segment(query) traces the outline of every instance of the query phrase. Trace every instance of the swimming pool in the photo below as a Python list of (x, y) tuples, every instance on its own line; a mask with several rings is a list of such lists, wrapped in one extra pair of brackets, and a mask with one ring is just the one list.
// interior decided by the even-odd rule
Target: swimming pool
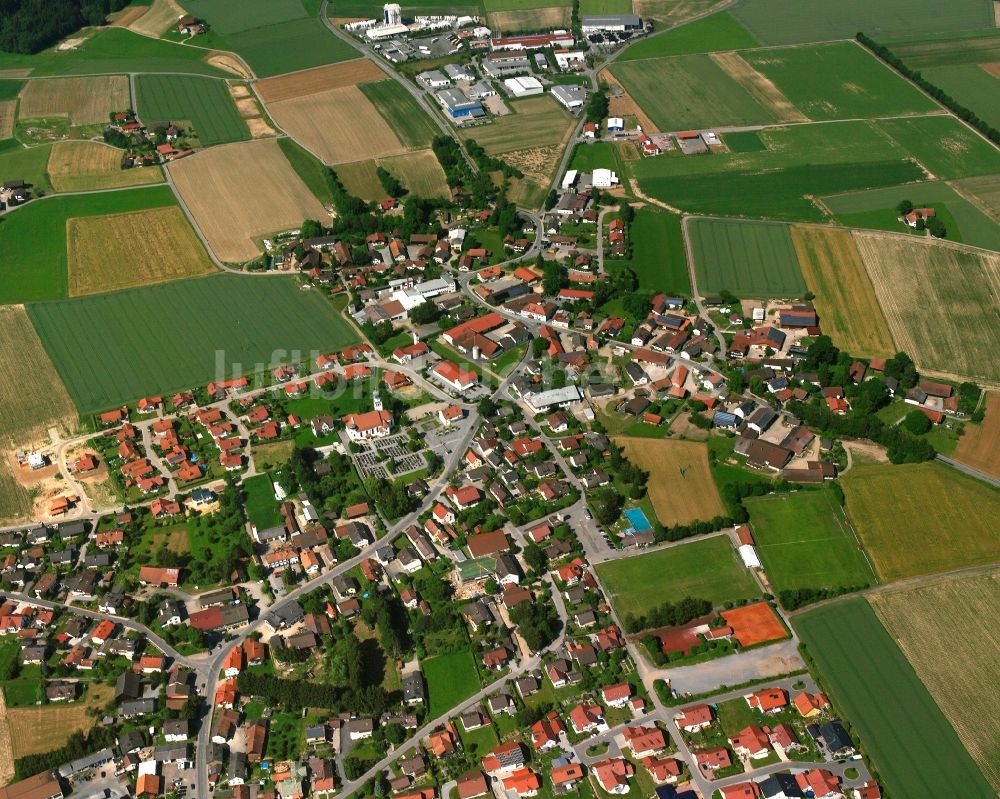
[(653, 529), (642, 508), (631, 508), (624, 511), (625, 516), (627, 517), (632, 527), (634, 532), (643, 532)]

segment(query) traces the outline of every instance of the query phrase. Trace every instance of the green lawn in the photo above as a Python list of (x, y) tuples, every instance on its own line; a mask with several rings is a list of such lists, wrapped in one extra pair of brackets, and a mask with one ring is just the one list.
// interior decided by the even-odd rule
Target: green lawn
[(28, 313), (78, 409), (84, 413), (115, 406), (151, 394), (164, 394), (205, 383), (227, 375), (242, 374), (292, 359), (337, 349), (359, 340), (355, 332), (317, 291), (302, 292), (294, 280), (272, 277), (215, 275), (76, 299), (29, 305)]
[(816, 490), (749, 498), (743, 501), (749, 512), (757, 551), (773, 586), (778, 592), (803, 588), (835, 588), (866, 587), (877, 582), (848, 524), (844, 511), (831, 489)]
[(703, 293), (715, 293), (726, 289), (738, 296), (767, 298), (772, 297), (800, 297), (807, 291), (792, 242), (789, 226), (781, 224), (698, 219), (690, 221), (688, 228), (691, 238), (699, 289)]
[(19, 675), (14, 679), (1, 683), (6, 703), (10, 707), (25, 707), (32, 706), (44, 700), (44, 682), (41, 671), (41, 667), (37, 665), (26, 665), (21, 667)]
[(7, 175), (21, 179), (32, 185), (35, 195), (40, 190), (46, 192), (51, 191), (47, 170), (47, 166), (51, 150), (51, 145), (41, 145), (29, 147), (25, 147), (12, 138), (0, 143), (0, 174)]
[(136, 80), (137, 110), (144, 120), (175, 121), (189, 121), (195, 134), (203, 147), (250, 138), (249, 132), (238, 112), (224, 82), (196, 76), (139, 75)]
[(421, 668), (428, 687), (429, 713), (430, 718), (437, 718), (456, 706), (480, 689), (480, 683), (473, 654), (467, 648), (457, 651), (436, 656), (421, 662)]
[[(648, 205), (637, 210), (629, 232), (632, 245), (632, 258), (624, 263), (635, 272), (639, 282), (640, 289), (677, 295), (689, 296), (691, 292), (690, 280), (679, 216)], [(617, 262), (606, 259), (606, 267)]]
[(881, 120), (878, 126), (929, 169), (938, 179), (952, 179), (1000, 173), (1000, 151), (994, 146), (952, 116), (931, 116), (908, 119)]
[(397, 80), (390, 80), (362, 83), (358, 87), (373, 104), (406, 147), (416, 149), (428, 147), (434, 137), (439, 131), (427, 114), (407, 90)]
[(889, 793), (895, 796), (925, 796), (944, 795), (994, 799), (994, 792), (901, 651), (879, 621), (872, 609), (862, 598), (851, 598), (810, 611), (794, 619), (794, 626), (817, 666), (833, 701), (858, 732)]
[(275, 499), (271, 476), (267, 474), (260, 474), (245, 480), (242, 485), (244, 493), (244, 509), (248, 519), (260, 531), (282, 524), (282, 517), (279, 511), (278, 503)]
[(692, 22), (639, 41), (627, 48), (618, 61), (628, 61), (668, 56), (743, 49), (760, 46), (755, 37), (728, 12), (721, 12)]
[(495, 726), (491, 725), (469, 732), (464, 731), (459, 722), (460, 735), (465, 749), (474, 759), (478, 760), (485, 756), (499, 744)]
[(727, 536), (716, 537), (670, 547), (655, 552), (609, 561), (596, 566), (599, 577), (608, 590), (619, 613), (640, 615), (665, 602), (674, 602), (689, 596), (706, 599), (720, 606), (727, 601), (734, 602), (758, 597), (760, 592), (750, 573), (745, 569)]
[(0, 282), (0, 302), (12, 303), (61, 298), (67, 297), (68, 288), (66, 227), (69, 218), (95, 216), (172, 206), (177, 201), (167, 185), (126, 190), (61, 197), (53, 196), (33, 202), (6, 215), (0, 223), (0, 252), (4, 252), (0, 270), (9, 276)]
[(321, 202), (325, 204), (332, 203), (333, 197), (326, 178), (327, 168), (323, 163), (293, 140), (287, 137), (278, 138), (278, 144), (289, 163), (313, 195)]
[(727, 736), (734, 736), (749, 725), (756, 723), (755, 715), (745, 699), (741, 697), (720, 703), (714, 708), (721, 727)]
[(742, 53), (745, 60), (774, 83), (777, 87), (803, 114), (814, 120), (880, 117), (919, 112), (932, 112), (939, 109), (936, 104), (859, 45), (852, 42), (839, 43), (793, 48), (762, 49)]

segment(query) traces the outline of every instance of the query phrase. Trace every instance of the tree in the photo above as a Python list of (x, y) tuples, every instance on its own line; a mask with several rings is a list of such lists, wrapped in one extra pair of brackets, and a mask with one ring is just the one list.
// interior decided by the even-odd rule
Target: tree
[(932, 428), (932, 423), (930, 419), (925, 413), (918, 409), (914, 409), (907, 413), (903, 422), (903, 427), (909, 432), (915, 435), (922, 435), (928, 432)]
[(376, 170), (376, 174), (383, 188), (390, 197), (397, 198), (401, 197), (408, 191), (398, 179), (382, 166), (378, 166)]
[(947, 232), (946, 227), (940, 218), (933, 216), (925, 219), (925, 224), (928, 231), (936, 238), (945, 238)]
[(523, 552), (524, 559), (528, 566), (534, 571), (539, 574), (543, 573), (547, 564), (547, 559), (544, 552), (537, 543), (531, 542), (525, 548)]
[(906, 389), (914, 387), (918, 380), (918, 374), (915, 365), (910, 357), (904, 352), (898, 352), (895, 356), (887, 360), (884, 372), (887, 376), (894, 377), (902, 388)]
[(624, 498), (616, 491), (607, 487), (597, 489), (592, 493), (589, 503), (596, 519), (605, 527), (612, 525), (618, 518), (624, 503)]
[(543, 269), (543, 289), (545, 294), (551, 296), (556, 296), (565, 285), (566, 277), (561, 266), (556, 261), (545, 261)]
[(914, 207), (912, 202), (908, 199), (904, 199), (897, 205), (897, 210), (900, 216), (905, 216), (911, 212)]
[(318, 221), (310, 219), (305, 219), (300, 226), (300, 237), (303, 239), (315, 238), (323, 235), (323, 229), (321, 225)]
[(532, 339), (532, 356), (535, 360), (539, 359), (546, 350), (548, 346), (548, 340), (540, 336)]
[(489, 419), (495, 415), (497, 411), (497, 404), (489, 397), (483, 397), (479, 402), (477, 406), (478, 413), (485, 419)]
[(424, 325), (432, 323), (437, 319), (439, 311), (435, 304), (429, 300), (425, 300), (424, 302), (418, 305), (409, 311), (409, 317), (415, 325)]

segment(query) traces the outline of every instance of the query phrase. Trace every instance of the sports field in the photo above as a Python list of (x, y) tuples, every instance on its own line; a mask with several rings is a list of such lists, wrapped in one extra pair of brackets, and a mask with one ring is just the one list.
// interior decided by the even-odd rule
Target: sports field
[(457, 651), (429, 658), (421, 661), (421, 669), (427, 683), (429, 712), (433, 718), (445, 713), (479, 690), (480, 684), (476, 667), (472, 653), (466, 648)]
[(840, 42), (830, 44), (800, 47), (752, 50), (741, 54), (749, 64), (773, 82), (777, 87), (802, 113), (814, 120), (849, 119), (938, 111), (938, 106), (859, 45), (852, 42)]
[(792, 241), (789, 225), (779, 224), (710, 219), (694, 219), (688, 224), (700, 292), (707, 294), (727, 290), (740, 297), (772, 297), (795, 298), (804, 295), (806, 288)]
[(613, 440), (621, 447), (629, 460), (650, 475), (647, 487), (649, 497), (660, 523), (667, 527), (725, 515), (725, 510), (709, 469), (706, 445), (702, 442), (641, 438), (618, 437)]
[(863, 588), (875, 583), (875, 578), (862, 552), (858, 550), (855, 536), (848, 523), (844, 512), (833, 492), (825, 489), (747, 498), (745, 502), (750, 518), (757, 551), (774, 588), (779, 592), (804, 588)]
[(295, 281), (276, 277), (215, 275), (69, 300), (29, 305), (28, 313), (78, 409), (83, 414), (130, 402), (141, 396), (170, 393), (220, 378), (220, 362), (224, 372), (241, 374), (291, 359), (296, 351), (306, 358), (309, 353), (337, 349), (358, 340), (356, 335), (317, 291), (301, 291)]
[(1000, 479), (1000, 393), (989, 392), (985, 401), (985, 417), (980, 425), (966, 425), (964, 435), (960, 438), (953, 457), (961, 463)]
[(995, 311), (1000, 304), (1000, 255), (969, 249), (957, 244), (876, 233), (855, 232), (855, 241), (870, 276), (896, 345), (911, 356), (921, 370), (1000, 384), (1000, 365), (995, 356), (996, 343), (1000, 338), (1000, 318)]
[(189, 133), (193, 133), (204, 147), (250, 138), (249, 133), (233, 102), (224, 82), (209, 78), (194, 76), (141, 75), (136, 78), (137, 110), (144, 120), (153, 121), (190, 122)]
[(47, 167), (49, 178), (54, 190), (62, 192), (89, 191), (163, 182), (164, 177), (160, 167), (154, 166), (124, 170), (120, 168), (122, 151), (98, 142), (86, 141), (60, 141), (52, 145)]
[(793, 226), (791, 232), (793, 244), (806, 285), (815, 295), (814, 304), (820, 317), (823, 331), (843, 350), (865, 357), (891, 357), (896, 351), (889, 329), (877, 300), (868, 274), (850, 232), (823, 227)]
[(169, 281), (211, 273), (217, 270), (179, 207), (168, 207), (113, 215), (69, 219), (67, 225), (69, 296), (74, 297)]
[(576, 121), (550, 96), (546, 95), (511, 101), (507, 103), (515, 113), (498, 118), (490, 125), (471, 129), (460, 134), (466, 139), (473, 139), (492, 154), (545, 146), (560, 145)]
[(8, 215), (0, 226), (0, 252), (4, 253), (3, 267), (9, 277), (0, 282), (0, 302), (22, 302), (66, 297), (68, 289), (66, 232), (68, 219), (128, 212), (176, 205), (176, 199), (167, 186), (152, 186), (133, 190), (49, 198), (32, 203)]
[(776, 116), (765, 108), (739, 83), (708, 55), (690, 54), (666, 58), (613, 64), (609, 70), (661, 131), (672, 131), (721, 125), (746, 125), (776, 122)]
[[(853, 597), (796, 616), (793, 624), (814, 660), (835, 705), (856, 728), (890, 795), (911, 797), (942, 795), (984, 798), (996, 796), (948, 722), (894, 641), (865, 600)], [(945, 663), (957, 665), (950, 652), (934, 652)]]
[(994, 788), (1000, 788), (1000, 636), (1000, 570), (945, 579), (921, 586), (871, 594), (869, 600), (882, 623), (898, 644), (922, 681)]
[(951, 116), (926, 116), (917, 118), (882, 120), (877, 123), (879, 127), (922, 163), (936, 178), (953, 179), (991, 174), (1000, 172), (1000, 152), (986, 140)]
[(937, 462), (919, 464), (889, 465), (857, 465), (842, 478), (848, 516), (862, 541), (882, 582), (1000, 561), (1000, 538), (996, 534), (995, 520), (1000, 517), (1000, 491)]
[(921, 68), (921, 73), (926, 79), (941, 89), (993, 127), (1000, 125), (1000, 68), (995, 61), (987, 64), (961, 64)]
[(414, 195), (427, 198), (448, 196), (448, 188), (445, 174), (433, 152), (429, 150), (423, 150), (414, 153), (339, 165), (336, 170), (338, 176), (348, 191), (352, 194), (368, 201), (377, 201), (385, 198), (385, 190), (378, 178), (376, 170), (378, 166), (383, 167), (399, 180)]
[(714, 537), (634, 556), (608, 561), (595, 566), (598, 576), (609, 592), (616, 609), (620, 614), (641, 615), (665, 602), (675, 602), (688, 596), (709, 600), (718, 607), (727, 601), (737, 602), (757, 597), (761, 593), (750, 573), (746, 570), (727, 536), (720, 535)]
[(731, 13), (765, 44), (788, 44), (853, 38), (858, 31), (863, 31), (880, 41), (896, 38), (911, 38), (955, 32), (994, 28), (993, 6), (990, 0), (956, 0), (949, 4), (947, 15), (912, 14), (912, 5), (904, 0), (882, 0), (874, 4), (864, 0), (841, 0), (835, 4), (820, 0), (799, 0), (791, 5), (784, 0), (749, 0), (734, 7)]
[(212, 148), (173, 163), (168, 168), (179, 194), (183, 197), (218, 258), (228, 262), (243, 262), (253, 259), (260, 252), (254, 241), (256, 237), (277, 231), (298, 227), (304, 219), (323, 219), (327, 214), (292, 168), (275, 140), (258, 140)]
[(18, 114), (21, 120), (61, 116), (68, 117), (73, 125), (87, 125), (107, 122), (111, 111), (130, 107), (128, 79), (124, 76), (96, 76), (83, 78), (59, 78), (27, 81), (21, 92)]
[(404, 146), (413, 149), (427, 148), (439, 131), (424, 110), (397, 80), (381, 80), (360, 82), (358, 87), (368, 100), (382, 116), (390, 126)]
[(677, 55), (744, 49), (759, 46), (757, 40), (727, 12), (720, 12), (682, 26), (639, 41), (629, 46), (617, 61), (628, 61)]

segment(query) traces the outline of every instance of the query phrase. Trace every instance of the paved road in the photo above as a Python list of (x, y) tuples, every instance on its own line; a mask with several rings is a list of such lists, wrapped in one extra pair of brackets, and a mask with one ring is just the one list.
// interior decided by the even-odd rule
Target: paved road
[(968, 466), (939, 453), (936, 457), (937, 460), (965, 474), (1000, 488), (1000, 479), (999, 479)]

